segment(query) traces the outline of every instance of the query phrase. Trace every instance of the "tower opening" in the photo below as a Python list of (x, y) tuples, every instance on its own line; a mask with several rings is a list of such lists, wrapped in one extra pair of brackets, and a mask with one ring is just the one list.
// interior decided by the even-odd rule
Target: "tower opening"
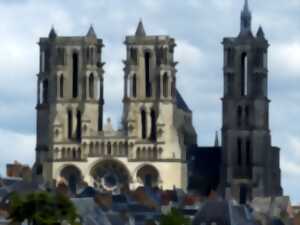
[(157, 137), (156, 130), (157, 130), (156, 123), (156, 113), (154, 109), (152, 109), (151, 112), (151, 140), (155, 141)]
[(146, 52), (144, 56), (145, 60), (145, 83), (146, 97), (151, 97), (151, 90), (150, 73), (150, 62), (151, 56), (149, 52)]
[(68, 138), (71, 139), (72, 139), (72, 132), (73, 126), (72, 115), (72, 111), (70, 110), (68, 110), (67, 115), (68, 119), (67, 117), (68, 121)]
[(63, 98), (64, 96), (64, 78), (62, 74), (59, 79), (59, 94), (60, 98)]
[(167, 73), (164, 73), (163, 78), (163, 95), (166, 99), (168, 96), (168, 84), (169, 80), (168, 82), (168, 77)]
[(241, 57), (241, 96), (246, 96), (248, 93), (248, 57), (246, 53), (243, 53)]
[(250, 166), (252, 164), (251, 151), (251, 144), (250, 140), (247, 140), (246, 145), (246, 162), (247, 166)]
[(72, 58), (73, 78), (73, 89), (72, 87), (73, 93), (73, 98), (79, 97), (78, 96), (78, 55), (77, 53), (73, 53)]
[(242, 107), (240, 106), (238, 106), (237, 113), (237, 123), (238, 127), (241, 127), (242, 125)]
[(76, 120), (77, 118), (77, 124), (76, 137), (77, 141), (79, 141), (80, 143), (81, 139), (81, 133), (82, 135), (81, 128), (81, 113), (78, 109), (77, 113), (76, 118), (77, 116)]
[(240, 167), (242, 164), (242, 142), (240, 138), (238, 138), (237, 143), (237, 151), (238, 149), (237, 154), (237, 162)]
[(89, 96), (90, 98), (94, 98), (94, 76), (92, 72), (89, 77)]
[(142, 130), (141, 128), (142, 135), (142, 139), (146, 139), (147, 137), (147, 122), (146, 113), (144, 109), (142, 109), (141, 112), (141, 118)]
[(43, 89), (42, 87), (43, 91), (42, 89), (43, 96), (42, 94), (43, 99), (42, 97), (43, 100), (43, 103), (48, 103), (48, 81), (46, 78), (43, 82)]
[(132, 97), (136, 97), (137, 95), (137, 86), (136, 88), (137, 84), (136, 74), (134, 74), (132, 78)]
[(250, 121), (248, 120), (250, 119), (249, 116), (249, 106), (246, 106), (245, 109), (245, 120), (246, 126), (249, 126), (250, 122), (249, 124)]

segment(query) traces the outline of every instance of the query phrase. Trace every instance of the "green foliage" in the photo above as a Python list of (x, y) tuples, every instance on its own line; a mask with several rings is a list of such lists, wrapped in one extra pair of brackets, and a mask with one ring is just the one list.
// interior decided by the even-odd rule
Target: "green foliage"
[(53, 194), (46, 192), (36, 192), (21, 196), (16, 193), (12, 194), (10, 201), (9, 215), (12, 222), (24, 222), (26, 219), (29, 224), (34, 225), (58, 225), (62, 223), (62, 222), (66, 222), (72, 225), (77, 225), (76, 220), (78, 217), (76, 210), (72, 202), (66, 196), (59, 194)]
[(170, 213), (166, 215), (162, 215), (160, 219), (160, 225), (190, 225), (191, 223), (191, 221), (187, 218), (185, 218), (183, 214), (178, 211), (177, 209), (173, 208), (172, 208)]

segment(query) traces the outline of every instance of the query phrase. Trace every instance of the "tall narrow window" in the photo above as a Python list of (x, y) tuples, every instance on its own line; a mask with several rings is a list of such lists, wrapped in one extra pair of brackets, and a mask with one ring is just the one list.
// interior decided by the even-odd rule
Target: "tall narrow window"
[(169, 80), (168, 82), (168, 77), (167, 73), (164, 73), (163, 78), (163, 97), (167, 98), (168, 96), (168, 84)]
[(68, 138), (71, 139), (72, 139), (73, 122), (72, 119), (72, 111), (70, 110), (68, 110), (67, 115), (68, 119), (67, 117), (68, 123)]
[(242, 107), (240, 106), (238, 106), (237, 113), (237, 126), (240, 127), (242, 126)]
[(249, 126), (250, 125), (249, 121), (250, 122), (249, 110), (249, 106), (245, 106), (245, 120), (246, 126)]
[(79, 97), (78, 96), (78, 55), (77, 53), (73, 53), (72, 59), (73, 61), (72, 60), (73, 76), (73, 98)]
[(81, 113), (78, 109), (76, 117), (77, 122), (76, 137), (77, 141), (81, 141), (81, 132), (82, 134), (81, 129)]
[(241, 59), (241, 96), (246, 96), (248, 93), (248, 58), (246, 53), (243, 53)]
[(43, 100), (43, 103), (48, 103), (48, 80), (47, 79), (43, 81), (43, 91), (42, 89), (43, 95), (42, 94), (43, 99), (42, 97)]
[(146, 113), (144, 109), (142, 109), (141, 114), (141, 120), (142, 128), (141, 130), (142, 134), (142, 138), (145, 139), (146, 139), (147, 133), (146, 135), (147, 131), (147, 122)]
[(137, 81), (136, 74), (134, 74), (132, 78), (132, 97), (136, 97), (137, 95)]
[(251, 142), (248, 140), (247, 139), (246, 146), (246, 163), (248, 166), (252, 164), (251, 153)]
[(154, 109), (152, 109), (151, 112), (151, 140), (155, 141), (157, 136), (156, 131), (157, 130), (156, 123), (156, 113)]
[(94, 98), (94, 76), (92, 72), (89, 77), (89, 96), (90, 98)]
[(45, 51), (41, 51), (41, 57), (40, 61), (41, 59), (40, 68), (41, 72), (45, 72)]
[(240, 138), (238, 138), (237, 143), (237, 163), (240, 167), (242, 164), (242, 142)]
[(59, 79), (59, 94), (60, 98), (63, 98), (64, 96), (64, 78), (62, 74)]
[(171, 85), (171, 96), (174, 97), (175, 97), (176, 93), (176, 82), (175, 78), (174, 78)]
[(151, 97), (151, 90), (150, 73), (150, 60), (151, 56), (149, 52), (146, 52), (144, 58), (145, 56), (145, 83), (146, 97)]

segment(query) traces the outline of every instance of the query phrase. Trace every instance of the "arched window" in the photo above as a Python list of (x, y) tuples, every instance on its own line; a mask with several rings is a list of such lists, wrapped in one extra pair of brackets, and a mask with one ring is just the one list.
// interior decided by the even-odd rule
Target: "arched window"
[(92, 72), (89, 77), (89, 96), (90, 98), (94, 98), (94, 76)]
[(164, 73), (163, 78), (163, 97), (167, 98), (168, 96), (168, 81), (169, 83), (168, 78), (168, 74), (166, 73)]
[(72, 111), (70, 110), (69, 109), (67, 113), (68, 121), (68, 138), (71, 139), (72, 139), (73, 122), (72, 119)]
[(81, 113), (78, 109), (76, 117), (77, 121), (76, 137), (77, 141), (79, 141), (80, 143), (81, 139), (81, 132), (82, 134), (81, 129)]
[(134, 74), (132, 78), (132, 97), (136, 97), (137, 95), (137, 81), (136, 74)]
[(59, 94), (60, 98), (63, 98), (64, 96), (64, 78), (62, 74), (59, 79)]
[(46, 78), (43, 82), (43, 86), (42, 91), (43, 94), (42, 95), (43, 99), (42, 97), (43, 100), (43, 103), (48, 103), (48, 81)]
[(251, 144), (250, 140), (247, 140), (246, 145), (246, 163), (248, 166), (252, 164), (251, 149)]
[(142, 134), (142, 138), (145, 139), (146, 139), (147, 133), (147, 122), (146, 113), (144, 109), (142, 109), (141, 112), (141, 120), (142, 128), (141, 130)]
[(237, 143), (237, 163), (240, 167), (242, 164), (242, 142), (240, 138), (238, 138)]
[(237, 123), (238, 127), (241, 127), (242, 125), (242, 107), (240, 106), (238, 106), (237, 113)]
[(149, 52), (146, 52), (144, 56), (145, 60), (145, 83), (146, 97), (151, 97), (151, 90), (150, 73), (150, 60), (151, 56)]
[(73, 98), (79, 97), (78, 96), (78, 55), (77, 53), (73, 53), (72, 58), (72, 66), (73, 82), (73, 86), (72, 91), (73, 89), (73, 96), (72, 94)]
[(156, 131), (157, 130), (156, 123), (156, 113), (154, 109), (152, 109), (151, 112), (151, 140), (155, 141), (157, 136)]
[(243, 53), (241, 57), (241, 96), (246, 96), (248, 93), (248, 57), (246, 53)]

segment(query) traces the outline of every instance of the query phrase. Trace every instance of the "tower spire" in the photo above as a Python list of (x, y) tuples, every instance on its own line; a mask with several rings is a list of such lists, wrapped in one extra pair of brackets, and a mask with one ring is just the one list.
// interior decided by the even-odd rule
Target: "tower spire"
[(57, 36), (57, 34), (53, 25), (52, 25), (51, 29), (49, 33), (49, 38), (51, 39), (55, 39)]
[(252, 17), (251, 12), (249, 8), (248, 0), (245, 0), (244, 5), (244, 7), (241, 13), (241, 28), (240, 33), (243, 35), (251, 34), (252, 35), (251, 27), (251, 23)]
[(141, 18), (138, 25), (135, 35), (135, 36), (142, 37), (146, 36), (146, 34)]
[(96, 33), (95, 32), (92, 24), (91, 24), (86, 36), (89, 37), (96, 37)]

